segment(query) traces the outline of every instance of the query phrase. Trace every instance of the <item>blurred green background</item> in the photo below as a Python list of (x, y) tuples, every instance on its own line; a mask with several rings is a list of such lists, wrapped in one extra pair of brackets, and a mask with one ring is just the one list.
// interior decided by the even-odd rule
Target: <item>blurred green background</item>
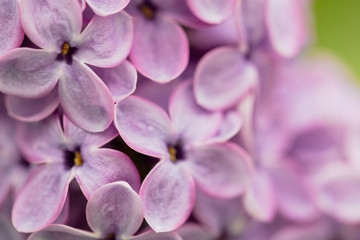
[(358, 80), (360, 83), (360, 0), (313, 0), (314, 22), (314, 28), (316, 35), (314, 39), (315, 48), (327, 49), (336, 54), (341, 59), (349, 65), (351, 71), (355, 73)]

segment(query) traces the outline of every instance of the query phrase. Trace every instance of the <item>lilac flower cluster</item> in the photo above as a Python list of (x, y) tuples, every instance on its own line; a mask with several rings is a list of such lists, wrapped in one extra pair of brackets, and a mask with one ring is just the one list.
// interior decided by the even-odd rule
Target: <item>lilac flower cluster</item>
[(360, 102), (360, 92), (353, 82), (353, 78), (336, 59), (325, 53), (309, 56), (304, 54), (310, 41), (309, 18), (310, 0), (0, 0), (0, 240), (126, 240), (299, 240), (360, 239), (360, 115), (357, 109)]

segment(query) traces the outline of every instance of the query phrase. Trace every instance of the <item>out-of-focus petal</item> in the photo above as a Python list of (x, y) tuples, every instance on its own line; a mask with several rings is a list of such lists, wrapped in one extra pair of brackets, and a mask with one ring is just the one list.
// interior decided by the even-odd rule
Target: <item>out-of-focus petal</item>
[(64, 72), (59, 82), (59, 97), (61, 105), (62, 106), (67, 117), (80, 127), (91, 132), (99, 132), (104, 130), (109, 126), (113, 119), (114, 110), (114, 106), (111, 94), (105, 85), (93, 71), (84, 64), (75, 61), (70, 65), (66, 65)]
[(82, 156), (84, 162), (82, 166), (75, 166), (75, 176), (86, 198), (89, 198), (97, 189), (106, 184), (117, 181), (123, 181), (128, 182), (135, 191), (138, 191), (140, 187), (140, 178), (136, 168), (128, 156), (123, 153), (122, 152), (110, 149), (98, 149), (88, 153), (84, 153), (84, 156)]
[(289, 226), (282, 228), (278, 231), (272, 236), (271, 236), (270, 240), (305, 240), (309, 239), (324, 240), (332, 239), (332, 236), (334, 232), (330, 227), (329, 225), (324, 222), (315, 222), (308, 225), (299, 225)]
[(72, 40), (80, 33), (82, 25), (82, 11), (78, 0), (22, 0), (20, 6), (20, 15), (23, 28), (26, 34), (31, 40), (35, 44), (42, 48), (60, 52), (63, 44), (67, 42), (71, 44)]
[(167, 154), (167, 144), (171, 143), (173, 137), (171, 124), (168, 116), (165, 111), (156, 105), (144, 99), (132, 96), (116, 104), (115, 125), (124, 141), (131, 147), (137, 151), (141, 152), (141, 153), (156, 157), (161, 157)]
[(59, 104), (58, 93), (57, 87), (55, 87), (49, 94), (44, 97), (40, 98), (32, 99), (18, 97), (10, 95), (5, 96), (5, 102), (7, 110), (9, 115), (18, 120), (28, 122), (39, 121), (47, 117), (56, 110)]
[(137, 80), (137, 72), (135, 68), (129, 61), (126, 60), (118, 66), (113, 68), (94, 68), (94, 70), (98, 76), (102, 79), (112, 94), (113, 98), (115, 102), (121, 101), (130, 95), (135, 91)]
[(235, 6), (236, 0), (229, 0), (225, 1), (221, 0), (199, 0), (195, 1), (191, 0), (187, 0), (186, 2), (192, 12), (199, 18), (203, 21), (212, 24), (217, 24), (223, 21), (228, 17), (229, 17), (233, 10)]
[(56, 84), (61, 72), (61, 63), (56, 60), (56, 54), (46, 51), (27, 48), (19, 48), (13, 50), (2, 58), (0, 62), (0, 90), (5, 93), (27, 98), (38, 98), (49, 94)]
[(126, 239), (137, 231), (143, 221), (144, 211), (144, 206), (142, 201), (138, 194), (134, 191), (131, 188), (127, 183), (120, 181), (121, 182), (116, 182), (105, 185), (97, 190), (91, 197), (88, 202), (86, 209), (86, 215), (90, 228), (96, 233), (101, 233), (101, 235), (105, 236), (109, 234), (114, 234)]
[(145, 218), (146, 220), (154, 231), (159, 232), (165, 232), (174, 230), (183, 224), (187, 219), (189, 217), (193, 207), (195, 198), (195, 188), (193, 180), (191, 176), (184, 168), (185, 167), (173, 163), (168, 160), (163, 160), (155, 166), (145, 179), (140, 190), (140, 195), (144, 201), (145, 209)]
[(40, 122), (26, 123), (19, 123), (18, 128), (17, 138), (19, 146), (23, 154), (27, 160), (33, 163), (56, 162), (63, 162), (64, 154), (61, 146), (65, 147), (65, 138), (62, 132), (60, 121), (57, 115), (54, 115)]
[(57, 163), (53, 163), (40, 166), (32, 172), (23, 188), (16, 198), (12, 213), (12, 220), (15, 228), (21, 232), (33, 232), (44, 228), (50, 225), (59, 215), (64, 205), (68, 190), (68, 186), (72, 178), (71, 170), (65, 168), (63, 164)]
[(34, 233), (27, 239), (30, 240), (98, 240), (99, 236), (95, 235), (95, 234), (80, 230), (67, 226), (54, 224), (44, 229)]
[(300, 0), (293, 1), (283, 0), (267, 0), (266, 3), (266, 18), (267, 30), (272, 44), (276, 51), (280, 54), (286, 57), (293, 57), (298, 54), (302, 47), (304, 43), (305, 37), (305, 32), (304, 19), (306, 16), (304, 15)]
[(184, 163), (192, 174), (198, 187), (205, 192), (213, 196), (223, 198), (231, 198), (241, 194), (249, 185), (252, 179), (252, 164), (248, 155), (241, 148), (234, 144), (228, 143), (216, 143), (195, 147), (186, 152), (186, 159)]
[(209, 141), (212, 142), (224, 142), (230, 139), (236, 135), (240, 130), (240, 129), (243, 124), (243, 119), (237, 111), (230, 110), (232, 111), (227, 111), (224, 115), (224, 117), (219, 130), (218, 131)]
[(133, 25), (131, 17), (123, 11), (106, 17), (94, 16), (93, 18), (77, 40), (77, 46), (78, 50), (74, 55), (75, 58), (89, 64), (100, 67), (113, 67), (119, 65), (127, 56), (129, 54), (133, 39)]
[(24, 35), (20, 22), (18, 6), (17, 0), (1, 0), (0, 3), (1, 7), (0, 12), (0, 47), (1, 45), (0, 52), (0, 57), (7, 52), (12, 49), (20, 46), (23, 39)]
[(180, 236), (173, 232), (167, 233), (160, 233), (150, 232), (146, 232), (137, 236), (131, 237), (130, 236), (129, 240), (182, 240), (182, 238)]
[(16, 231), (9, 220), (4, 216), (0, 215), (0, 235), (2, 240), (20, 240), (24, 239), (22, 235)]
[(157, 82), (164, 83), (168, 82), (176, 78), (183, 72), (189, 61), (189, 44), (185, 33), (183, 29), (175, 23), (166, 18), (159, 18), (149, 21), (143, 18), (138, 18), (135, 24), (134, 43), (130, 55), (130, 59), (140, 73), (145, 76)]
[(199, 141), (207, 139), (218, 131), (222, 118), (222, 114), (219, 112), (211, 112), (203, 108), (196, 103), (195, 98), (193, 94), (193, 88), (191, 82), (185, 82), (187, 83), (180, 84), (176, 90), (173, 93), (169, 102), (169, 110), (173, 125), (177, 134), (181, 136), (185, 143)]
[(216, 239), (216, 235), (212, 234), (208, 231), (199, 225), (197, 224), (192, 223), (189, 223), (185, 224), (175, 231), (183, 238), (181, 239), (192, 240), (214, 240)]
[(131, 0), (114, 0), (110, 1), (106, 0), (86, 0), (87, 3), (96, 14), (100, 16), (105, 16), (116, 13), (120, 11), (126, 7), (130, 1)]
[(196, 101), (202, 106), (210, 110), (216, 110), (228, 108), (235, 104), (248, 93), (251, 89), (255, 87), (258, 77), (257, 71), (254, 65), (245, 59), (242, 53), (235, 48), (229, 47), (221, 47), (208, 52), (200, 61), (196, 69), (194, 79), (194, 86)]

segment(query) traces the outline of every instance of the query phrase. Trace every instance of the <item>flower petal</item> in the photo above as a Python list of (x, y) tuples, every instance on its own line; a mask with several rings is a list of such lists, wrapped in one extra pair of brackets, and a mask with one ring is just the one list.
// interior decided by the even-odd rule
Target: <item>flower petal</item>
[(53, 115), (48, 118), (40, 122), (28, 123), (19, 123), (18, 128), (19, 128), (17, 136), (18, 143), (22, 153), (28, 161), (33, 163), (56, 162), (63, 162), (64, 153), (62, 148), (65, 146), (65, 139), (61, 127), (60, 121), (57, 115)]
[(35, 233), (31, 234), (28, 240), (96, 240), (99, 238), (95, 234), (73, 228), (65, 225), (60, 225), (56, 224), (48, 227)]
[(15, 0), (0, 0), (1, 9), (0, 10), (0, 31), (1, 35), (0, 40), (0, 57), (7, 52), (12, 49), (20, 46), (23, 39), (24, 35), (20, 22), (18, 6), (18, 2)]
[(33, 232), (46, 227), (56, 220), (60, 213), (64, 205), (66, 198), (69, 184), (72, 178), (71, 170), (66, 169), (63, 165), (64, 164), (55, 163), (51, 164), (47, 164), (40, 166), (33, 171), (29, 177), (26, 184), (16, 198), (12, 213), (12, 220), (15, 228), (21, 232)]
[(305, 39), (305, 31), (304, 21), (305, 15), (302, 11), (301, 1), (273, 0), (268, 0), (266, 7), (266, 20), (267, 28), (271, 43), (277, 52), (285, 57), (293, 57), (297, 55), (303, 46)]
[(180, 236), (173, 232), (167, 233), (156, 233), (151, 231), (141, 234), (134, 237), (129, 238), (129, 240), (182, 240), (182, 238)]
[(195, 1), (191, 0), (187, 0), (186, 2), (191, 11), (200, 19), (205, 22), (212, 24), (217, 24), (223, 21), (230, 16), (235, 6), (236, 1), (234, 0), (229, 0), (225, 1), (219, 0), (199, 0)]
[(59, 82), (59, 97), (61, 105), (62, 106), (67, 117), (77, 125), (86, 130), (92, 132), (99, 132), (104, 130), (109, 126), (113, 119), (114, 110), (114, 106), (111, 94), (105, 85), (93, 71), (84, 64), (75, 61), (70, 65), (66, 65), (64, 72)]
[(126, 7), (130, 1), (131, 0), (114, 0), (110, 1), (104, 0), (86, 0), (87, 3), (96, 14), (100, 16), (105, 16), (116, 13), (120, 11)]
[(98, 149), (87, 153), (86, 151), (82, 157), (84, 162), (82, 166), (77, 166), (75, 169), (75, 176), (86, 198), (88, 198), (100, 187), (108, 183), (119, 181), (124, 181), (130, 184), (132, 188), (136, 191), (138, 191), (140, 187), (140, 178), (136, 168), (128, 156), (123, 153), (122, 152), (110, 149)]
[(80, 34), (82, 23), (82, 11), (78, 0), (21, 0), (20, 9), (21, 22), (25, 32), (32, 42), (42, 48), (52, 50), (61, 53), (61, 48), (64, 42), (71, 42), (76, 36)]
[(119, 65), (129, 54), (133, 39), (133, 25), (131, 17), (123, 11), (106, 17), (94, 16), (86, 28), (77, 40), (78, 51), (75, 53), (74, 57), (79, 60), (92, 65), (100, 67), (113, 67)]
[(127, 97), (127, 99), (116, 104), (115, 125), (121, 136), (128, 145), (135, 150), (148, 155), (156, 157), (161, 157), (167, 154), (167, 145), (172, 139), (172, 129), (169, 117), (166, 112), (156, 105), (142, 98), (134, 96)]
[(104, 82), (109, 89), (112, 94), (114, 102), (120, 101), (131, 95), (135, 91), (137, 80), (137, 72), (135, 68), (129, 61), (126, 60), (118, 66), (113, 68), (93, 68), (95, 72)]
[(199, 224), (190, 223), (186, 223), (178, 229), (175, 231), (183, 238), (181, 239), (192, 240), (215, 240), (217, 235), (209, 233), (206, 229), (202, 228)]
[(148, 223), (155, 232), (164, 232), (171, 231), (182, 225), (186, 221), (190, 214), (194, 205), (195, 195), (195, 188), (193, 180), (190, 174), (180, 165), (174, 164), (168, 160), (163, 160), (158, 163), (146, 177), (140, 189), (140, 195), (144, 201), (145, 209), (145, 218)]
[(142, 201), (138, 194), (134, 191), (131, 188), (127, 183), (120, 181), (121, 182), (116, 182), (105, 185), (97, 190), (91, 197), (88, 202), (86, 209), (86, 215), (89, 226), (96, 233), (100, 233), (105, 236), (114, 233), (125, 238), (126, 238), (134, 234), (138, 229), (143, 221), (144, 211), (144, 206)]
[(224, 117), (221, 125), (219, 130), (210, 140), (210, 142), (224, 142), (230, 139), (236, 135), (240, 130), (242, 125), (243, 125), (243, 120), (239, 113), (236, 111), (230, 110), (232, 111), (227, 111), (224, 115)]
[(60, 75), (61, 69), (61, 63), (56, 60), (56, 54), (41, 50), (26, 48), (19, 48), (13, 50), (2, 58), (0, 61), (0, 90), (5, 93), (27, 98), (37, 98), (42, 97), (50, 93), (55, 86)]
[(202, 106), (210, 110), (216, 110), (228, 108), (235, 104), (248, 93), (250, 89), (254, 87), (258, 78), (258, 74), (254, 65), (245, 59), (241, 52), (235, 48), (229, 47), (220, 47), (208, 52), (200, 61), (195, 71), (194, 82), (195, 97), (198, 103)]
[(186, 160), (184, 160), (184, 164), (186, 164), (187, 168), (192, 174), (198, 187), (206, 193), (214, 197), (227, 198), (231, 198), (241, 194), (250, 183), (252, 179), (252, 163), (249, 156), (241, 148), (234, 144), (230, 143), (216, 143), (195, 147), (186, 153)]
[(22, 235), (15, 230), (10, 221), (10, 220), (6, 219), (8, 218), (1, 215), (0, 216), (0, 235), (3, 240), (17, 240), (24, 239)]
[(174, 127), (178, 134), (187, 142), (194, 142), (207, 139), (218, 131), (222, 118), (222, 114), (219, 112), (211, 112), (203, 108), (196, 103), (195, 98), (193, 94), (193, 88), (191, 82), (186, 82), (179, 85), (177, 89), (173, 93), (169, 102), (169, 110), (172, 121), (174, 123)]
[(39, 121), (47, 117), (56, 110), (55, 109), (59, 106), (58, 90), (56, 86), (49, 94), (44, 97), (40, 98), (32, 99), (18, 97), (10, 95), (5, 96), (5, 102), (7, 110), (9, 115), (18, 120), (23, 121), (31, 122), (35, 121)]
[(167, 19), (160, 18), (149, 21), (142, 18), (138, 18), (135, 24), (134, 43), (130, 55), (130, 59), (140, 73), (145, 76), (157, 82), (164, 83), (171, 81), (180, 75), (185, 69), (189, 60), (189, 44), (185, 33), (183, 29), (175, 23)]

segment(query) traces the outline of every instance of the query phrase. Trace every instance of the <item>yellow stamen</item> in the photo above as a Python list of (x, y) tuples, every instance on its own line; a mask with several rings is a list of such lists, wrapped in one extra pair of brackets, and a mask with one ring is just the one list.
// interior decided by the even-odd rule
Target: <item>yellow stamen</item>
[(172, 162), (176, 162), (176, 156), (177, 150), (173, 147), (168, 147), (168, 150), (170, 154), (170, 159)]
[(140, 6), (140, 10), (144, 15), (147, 19), (153, 19), (154, 17), (154, 13), (152, 9), (148, 6), (146, 4), (143, 4)]
[(74, 162), (76, 166), (81, 166), (83, 163), (82, 156), (81, 158), (80, 152), (76, 151), (78, 152), (75, 152), (75, 155)]
[(64, 56), (66, 56), (68, 53), (70, 49), (70, 45), (66, 42), (65, 42), (62, 47), (61, 55), (62, 54)]

